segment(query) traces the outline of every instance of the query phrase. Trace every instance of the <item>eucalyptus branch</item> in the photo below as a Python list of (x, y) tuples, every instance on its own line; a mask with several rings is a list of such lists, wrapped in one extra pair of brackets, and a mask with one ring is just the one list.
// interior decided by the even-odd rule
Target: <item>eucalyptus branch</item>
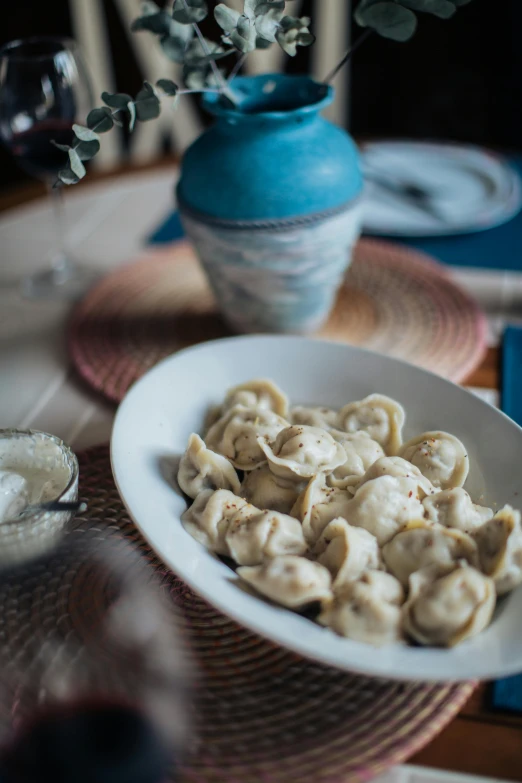
[(356, 41), (347, 51), (336, 67), (328, 74), (324, 80), (325, 84), (330, 84), (337, 74), (351, 58), (357, 50), (371, 35), (374, 31), (370, 28), (368, 28), (361, 34), (360, 34)]
[(248, 56), (248, 53), (243, 53), (238, 59), (230, 74), (226, 83), (230, 84), (239, 72), (240, 71)]
[[(209, 56), (209, 63), (217, 83), (220, 87), (221, 91), (226, 92), (227, 90), (227, 84), (220, 71), (212, 58), (212, 54), (207, 42), (202, 33), (197, 22), (193, 22), (192, 26), (198, 38), (203, 51), (208, 58)], [(188, 5), (187, 0), (182, 0), (183, 5), (187, 14), (190, 14), (190, 10)]]

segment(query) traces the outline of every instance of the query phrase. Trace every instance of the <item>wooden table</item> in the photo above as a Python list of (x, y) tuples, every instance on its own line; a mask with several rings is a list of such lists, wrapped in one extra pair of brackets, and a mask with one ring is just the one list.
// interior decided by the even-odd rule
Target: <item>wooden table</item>
[[(114, 409), (86, 390), (69, 369), (63, 345), (63, 334), (69, 307), (63, 303), (27, 303), (19, 299), (14, 283), (19, 275), (45, 265), (52, 239), (46, 229), (50, 218), (42, 201), (29, 201), (40, 192), (35, 188), (0, 196), (0, 236), (0, 426), (32, 426), (56, 433), (78, 450), (109, 439)], [(73, 189), (68, 194), (68, 210), (75, 224), (71, 231), (71, 243), (78, 256), (90, 259), (103, 272), (129, 260), (139, 252), (143, 239), (171, 209), (173, 185), (176, 172), (173, 166), (162, 164), (160, 168), (132, 173), (127, 177), (91, 180), (91, 184)], [(478, 775), (522, 781), (522, 717), (488, 710), (488, 685), (481, 685), (457, 718), (427, 747), (413, 758), (411, 763)], [(493, 338), (483, 364), (468, 380), (468, 385), (487, 390), (499, 390), (498, 349)], [(457, 273), (458, 280), (479, 296), (489, 285), (483, 274), (478, 276), (479, 288), (473, 289), (473, 273)], [(414, 778), (415, 783), (421, 783), (422, 775), (398, 767), (397, 772), (401, 781)], [(383, 781), (395, 779), (393, 774), (383, 777)]]

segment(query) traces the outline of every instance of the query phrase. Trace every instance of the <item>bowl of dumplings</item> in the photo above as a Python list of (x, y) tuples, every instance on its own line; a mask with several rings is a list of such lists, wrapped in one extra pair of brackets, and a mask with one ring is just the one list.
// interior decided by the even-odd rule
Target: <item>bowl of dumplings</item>
[(498, 677), (522, 671), (522, 529), (520, 512), (522, 429), (502, 413), (465, 390), (429, 372), (396, 359), (346, 345), (292, 336), (245, 336), (204, 343), (171, 356), (149, 371), (131, 390), (118, 410), (111, 443), (112, 468), (122, 499), (140, 530), (164, 563), (213, 606), (242, 625), (284, 647), (328, 665), (368, 675), (405, 680), (448, 681)]

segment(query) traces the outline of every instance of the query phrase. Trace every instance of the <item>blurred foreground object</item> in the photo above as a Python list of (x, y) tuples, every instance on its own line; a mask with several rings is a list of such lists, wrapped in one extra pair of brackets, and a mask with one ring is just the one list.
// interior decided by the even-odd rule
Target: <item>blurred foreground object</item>
[(0, 584), (0, 779), (9, 783), (51, 781), (55, 783), (159, 783), (172, 777), (188, 737), (187, 692), (190, 675), (174, 612), (160, 593), (147, 564), (124, 540), (100, 540), (100, 530), (93, 529), (79, 537), (73, 533), (53, 554), (26, 567), (3, 572)]

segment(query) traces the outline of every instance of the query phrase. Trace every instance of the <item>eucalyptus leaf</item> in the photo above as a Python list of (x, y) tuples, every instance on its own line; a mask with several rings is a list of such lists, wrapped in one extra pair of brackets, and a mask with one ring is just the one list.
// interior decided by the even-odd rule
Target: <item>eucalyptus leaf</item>
[(169, 79), (161, 79), (156, 82), (156, 86), (162, 90), (165, 95), (170, 96), (175, 96), (179, 89), (178, 85)]
[(160, 101), (153, 88), (148, 82), (145, 82), (142, 88), (138, 93), (134, 102), (137, 118), (141, 121), (148, 121), (157, 118), (160, 114), (161, 108)]
[(282, 19), (276, 36), (276, 40), (284, 51), (291, 56), (295, 56), (297, 52), (297, 46), (309, 46), (314, 42), (315, 38), (310, 32), (308, 28), (310, 21), (309, 17), (296, 18), (287, 16)]
[(220, 45), (205, 38), (205, 47), (202, 43), (199, 38), (194, 38), (187, 49), (185, 57), (185, 62), (191, 65), (204, 65), (221, 59), (228, 56), (235, 51), (233, 48), (225, 49)]
[(96, 132), (103, 133), (112, 129), (114, 122), (110, 109), (106, 107), (100, 107), (92, 110), (88, 115), (86, 121), (87, 126), (92, 129), (96, 129)]
[(415, 11), (419, 11), (432, 14), (443, 19), (450, 19), (456, 12), (456, 6), (449, 0), (399, 0), (400, 4), (405, 7)]
[(277, 10), (284, 13), (285, 7), (285, 0), (244, 0), (244, 15), (250, 18), (254, 18), (259, 15), (262, 15), (273, 10)]
[(132, 32), (145, 31), (160, 35), (170, 34), (172, 18), (167, 12), (158, 9), (158, 12), (139, 17), (132, 22), (130, 28)]
[(281, 21), (283, 17), (284, 11), (276, 8), (273, 8), (255, 17), (255, 27), (258, 36), (272, 43), (276, 43), (276, 35), (279, 29)]
[(86, 161), (92, 159), (98, 152), (100, 148), (100, 144), (99, 140), (95, 139), (96, 140), (84, 141), (80, 141), (74, 148), (78, 155), (81, 161)]
[(214, 16), (216, 21), (226, 35), (236, 29), (238, 21), (242, 15), (237, 11), (230, 8), (223, 3), (219, 3), (214, 10)]
[(53, 140), (51, 140), (51, 144), (55, 147), (63, 151), (68, 153), (69, 149), (71, 149), (70, 145), (67, 145), (59, 143)]
[(168, 59), (176, 63), (183, 64), (186, 51), (186, 43), (177, 38), (174, 38), (167, 35), (160, 38), (160, 44), (163, 52)]
[(76, 124), (73, 124), (72, 129), (76, 137), (82, 141), (86, 141), (87, 142), (99, 139), (98, 134), (93, 130), (87, 127)]
[(373, 29), (383, 37), (400, 42), (408, 41), (415, 32), (417, 24), (416, 16), (411, 10), (389, 0), (385, 2), (377, 2), (370, 5), (361, 3), (356, 10), (356, 20), (359, 25)]
[(58, 172), (58, 179), (63, 183), (67, 185), (72, 185), (78, 183), (81, 177), (77, 176), (72, 170), (71, 168), (66, 168)]
[(68, 153), (69, 157), (69, 166), (71, 170), (78, 179), (80, 179), (84, 177), (86, 173), (86, 170), (77, 151), (74, 149), (70, 149)]
[(128, 128), (131, 133), (134, 129), (136, 118), (136, 107), (134, 102), (130, 101), (127, 106), (129, 114), (129, 123)]
[(172, 15), (174, 20), (182, 24), (197, 24), (206, 18), (208, 11), (207, 3), (203, 0), (175, 0)]
[(126, 109), (128, 102), (132, 100), (132, 98), (129, 94), (119, 93), (112, 94), (108, 92), (103, 92), (101, 97), (104, 102), (110, 107), (114, 109)]
[[(203, 90), (206, 88), (216, 88), (220, 86), (215, 74), (208, 64), (201, 66), (199, 65), (185, 64), (183, 71), (183, 79), (188, 89), (197, 90)], [(225, 73), (220, 69), (217, 69), (223, 78)]]

